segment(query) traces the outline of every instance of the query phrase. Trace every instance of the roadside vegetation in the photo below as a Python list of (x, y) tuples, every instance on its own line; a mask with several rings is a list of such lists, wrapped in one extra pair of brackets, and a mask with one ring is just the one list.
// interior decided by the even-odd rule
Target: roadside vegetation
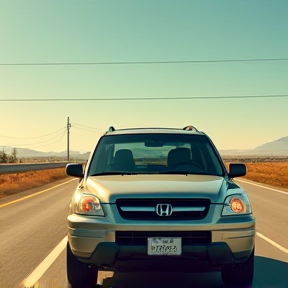
[(15, 148), (13, 148), (13, 150), (11, 154), (12, 155), (7, 154), (4, 150), (0, 151), (0, 163), (17, 163), (18, 161), (17, 156), (17, 152)]
[(68, 178), (65, 171), (65, 167), (63, 168), (49, 169), (45, 170), (33, 171), (19, 173), (7, 174), (0, 175), (0, 199), (6, 196), (15, 194), (29, 189), (38, 187), (51, 182), (66, 178)]
[(263, 183), (274, 186), (282, 188), (288, 189), (288, 162), (263, 162), (265, 163), (259, 162), (261, 163), (244, 163), (246, 164), (247, 172), (246, 176), (244, 176), (244, 178), (257, 182)]
[[(247, 175), (242, 178), (244, 178), (257, 182), (266, 184), (281, 188), (288, 189), (288, 158), (276, 159), (267, 158), (265, 159), (255, 159), (257, 158), (249, 159), (231, 159), (233, 158), (224, 159), (227, 168), (228, 164), (234, 162), (240, 162), (245, 164), (247, 168)], [(21, 173), (7, 174), (0, 175), (0, 198), (18, 193), (29, 189), (38, 187), (57, 180), (68, 178), (65, 171), (65, 168), (58, 168), (56, 169), (50, 169), (46, 170), (25, 172)]]
[(230, 160), (229, 162), (225, 162), (226, 167), (229, 172), (228, 163), (242, 163), (246, 165), (247, 173), (243, 178), (257, 182), (262, 183), (281, 188), (288, 189), (288, 161), (274, 162), (261, 162), (253, 161), (255, 162), (239, 161), (236, 160), (232, 161)]

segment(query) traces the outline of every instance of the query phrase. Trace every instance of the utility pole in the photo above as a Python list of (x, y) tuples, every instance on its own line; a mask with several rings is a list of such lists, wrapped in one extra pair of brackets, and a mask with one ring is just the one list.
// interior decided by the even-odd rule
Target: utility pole
[(69, 122), (69, 116), (67, 119), (67, 161), (69, 161), (69, 137), (71, 125)]

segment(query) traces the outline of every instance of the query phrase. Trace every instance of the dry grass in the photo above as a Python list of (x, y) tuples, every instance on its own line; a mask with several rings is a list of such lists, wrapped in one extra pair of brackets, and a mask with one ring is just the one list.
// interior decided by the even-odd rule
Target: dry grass
[(16, 194), (23, 191), (41, 186), (48, 183), (68, 177), (65, 171), (65, 167), (63, 168), (51, 169), (35, 171), (32, 171), (20, 173), (8, 174), (0, 175), (0, 198), (10, 195)]
[[(245, 178), (256, 182), (263, 183), (274, 186), (288, 189), (288, 162), (253, 162), (255, 163), (248, 162), (244, 162), (244, 165), (245, 163), (247, 170), (247, 174), (243, 177)], [(227, 168), (228, 163), (225, 163)]]

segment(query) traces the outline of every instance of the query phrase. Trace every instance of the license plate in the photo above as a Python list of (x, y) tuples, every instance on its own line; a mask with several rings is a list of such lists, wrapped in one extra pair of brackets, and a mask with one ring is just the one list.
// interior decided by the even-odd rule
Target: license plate
[(174, 238), (168, 237), (162, 237), (160, 238), (148, 238), (148, 255), (181, 255), (182, 251), (182, 241), (181, 237)]

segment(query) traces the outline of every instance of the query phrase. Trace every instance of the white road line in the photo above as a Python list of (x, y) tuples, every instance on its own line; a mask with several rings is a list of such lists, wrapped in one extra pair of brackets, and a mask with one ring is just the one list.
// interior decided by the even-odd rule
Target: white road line
[(287, 195), (288, 195), (288, 192), (284, 192), (284, 191), (268, 187), (262, 185), (256, 184), (255, 183), (242, 180), (238, 179), (234, 179), (237, 181), (249, 184), (263, 188), (274, 191), (275, 192), (281, 193)]
[(46, 192), (58, 187), (59, 187), (68, 183), (77, 179), (74, 179), (76, 178), (69, 180), (60, 184), (54, 186), (38, 192), (32, 194), (18, 199), (12, 201), (4, 204), (0, 205), (0, 208), (16, 203), (30, 198)]
[(53, 263), (66, 247), (68, 239), (66, 235), (61, 241), (51, 252), (38, 266), (27, 278), (22, 281), (19, 287), (20, 288), (31, 288), (35, 287), (36, 288), (37, 283), (40, 279)]
[(256, 235), (261, 238), (268, 242), (269, 243), (283, 252), (287, 254), (288, 254), (288, 249), (285, 248), (275, 242), (262, 234), (258, 232), (256, 232)]

